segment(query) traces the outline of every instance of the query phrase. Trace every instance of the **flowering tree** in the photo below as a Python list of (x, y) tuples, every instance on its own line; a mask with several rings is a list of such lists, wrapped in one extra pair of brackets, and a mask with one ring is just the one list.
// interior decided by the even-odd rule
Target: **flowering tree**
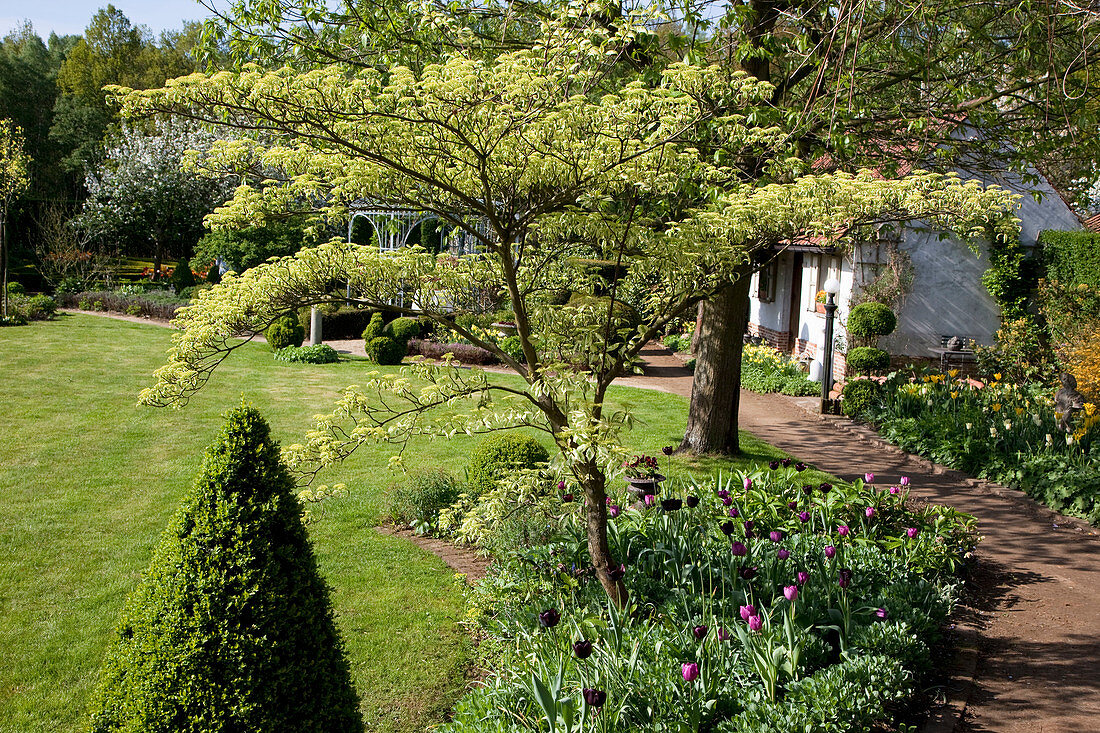
[(178, 121), (163, 121), (153, 126), (151, 133), (134, 126), (124, 128), (118, 140), (108, 149), (106, 161), (96, 169), (87, 171), (86, 182), (89, 196), (77, 221), (78, 225), (100, 239), (135, 240), (152, 245), (154, 257), (154, 278), (158, 277), (166, 253), (173, 247), (178, 250), (188, 250), (201, 236), (203, 218), (228, 196), (227, 184), (180, 168), (181, 159), (188, 150), (208, 150), (216, 138), (209, 132), (190, 128)]
[(21, 130), (9, 120), (3, 118), (0, 122), (0, 288), (0, 316), (6, 317), (8, 304), (7, 288), (8, 268), (8, 244), (6, 234), (7, 217), (10, 205), (27, 187), (29, 183), (27, 172), (30, 160), (23, 150), (23, 138)]
[[(325, 201), (332, 215), (360, 197), (428, 211), (479, 240), (480, 254), (459, 258), (409, 248), (388, 254), (343, 243), (329, 243), (229, 278), (179, 314), (175, 348), (155, 385), (141, 393), (144, 404), (182, 406), (245, 336), (262, 330), (288, 309), (346, 299), (378, 308), (404, 294), (405, 312), (421, 314), (488, 350), (523, 376), (523, 389), (494, 384), (482, 372), (418, 363), (399, 375), (379, 375), (351, 388), (302, 444), (287, 448), (289, 462), (308, 476), (366, 443), (530, 427), (548, 432), (559, 449), (559, 463), (585, 494), (589, 551), (600, 581), (615, 602), (625, 603), (625, 590), (607, 546), (605, 487), (625, 455), (618, 438), (630, 415), (606, 409), (607, 388), (636, 363), (640, 351), (667, 323), (740, 276), (754, 251), (780, 239), (833, 232), (842, 223), (905, 215), (935, 219), (972, 233), (1012, 210), (1012, 196), (949, 176), (920, 173), (889, 181), (870, 173), (809, 176), (787, 157), (788, 134), (768, 107), (771, 85), (719, 66), (671, 63), (656, 84), (628, 83), (616, 92), (594, 93), (622, 53), (645, 31), (637, 21), (599, 30), (564, 19), (543, 24), (539, 43), (486, 60), (460, 50), (417, 73), (398, 65), (383, 72), (334, 64), (299, 73), (288, 68), (188, 76), (148, 93), (116, 88), (128, 114), (171, 112), (246, 129), (251, 137), (215, 144), (203, 164), (212, 170), (270, 172), (257, 186), (243, 186), (209, 221), (218, 226), (246, 224), (304, 200)], [(484, 293), (499, 294), (513, 314), (524, 359), (515, 358), (458, 323), (455, 316), (484, 309)], [(763, 186), (745, 161), (763, 162), (776, 182)], [(587, 267), (592, 258), (617, 263), (606, 279)], [(468, 400), (471, 408), (462, 414), (432, 412)], [(623, 303), (638, 314), (629, 324), (620, 315)], [(566, 305), (555, 305), (562, 290), (575, 294)]]

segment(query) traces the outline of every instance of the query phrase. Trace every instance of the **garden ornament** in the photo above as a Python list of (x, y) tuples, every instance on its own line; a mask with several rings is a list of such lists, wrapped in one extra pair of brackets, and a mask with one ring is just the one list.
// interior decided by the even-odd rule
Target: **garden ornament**
[(1073, 413), (1084, 408), (1085, 398), (1077, 389), (1077, 382), (1074, 376), (1068, 373), (1062, 373), (1059, 378), (1063, 386), (1055, 395), (1054, 401), (1055, 411), (1061, 414), (1058, 425), (1067, 433), (1072, 433), (1071, 425)]

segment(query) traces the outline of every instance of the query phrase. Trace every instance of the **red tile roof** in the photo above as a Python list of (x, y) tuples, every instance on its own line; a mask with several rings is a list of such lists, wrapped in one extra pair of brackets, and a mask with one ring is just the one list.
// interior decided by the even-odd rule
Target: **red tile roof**
[(1090, 231), (1100, 233), (1100, 214), (1097, 214), (1084, 220), (1083, 224), (1086, 229)]

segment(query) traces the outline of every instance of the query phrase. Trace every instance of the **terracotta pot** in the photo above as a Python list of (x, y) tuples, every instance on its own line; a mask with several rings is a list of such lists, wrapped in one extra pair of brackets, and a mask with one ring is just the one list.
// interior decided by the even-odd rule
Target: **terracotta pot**
[(816, 307), (815, 309), (817, 313), (822, 313), (823, 315), (826, 311), (825, 310), (825, 304), (821, 303), (815, 303)]

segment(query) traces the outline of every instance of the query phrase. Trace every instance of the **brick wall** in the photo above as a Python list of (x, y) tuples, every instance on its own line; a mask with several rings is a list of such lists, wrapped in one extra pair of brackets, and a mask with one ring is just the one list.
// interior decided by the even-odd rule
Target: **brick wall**
[(788, 331), (781, 332), (749, 322), (747, 330), (750, 336), (763, 339), (765, 343), (774, 348), (781, 351), (785, 351), (790, 335)]

